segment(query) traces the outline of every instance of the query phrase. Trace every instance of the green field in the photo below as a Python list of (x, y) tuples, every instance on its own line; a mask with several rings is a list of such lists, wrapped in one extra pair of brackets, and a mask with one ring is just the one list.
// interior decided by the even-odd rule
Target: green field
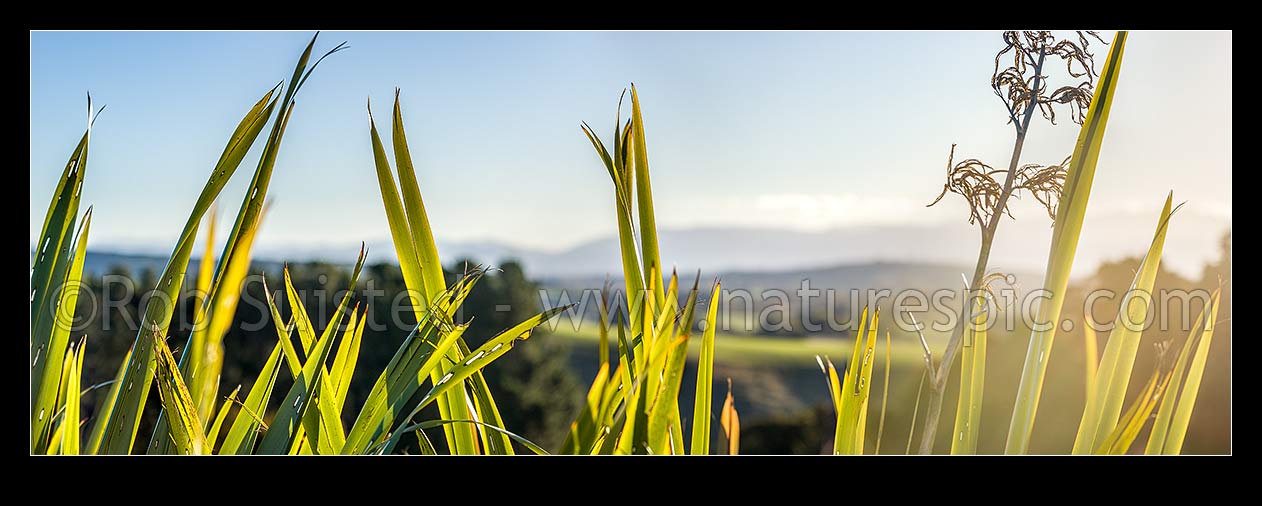
[[(761, 366), (803, 366), (816, 367), (816, 356), (828, 357), (838, 365), (847, 360), (852, 351), (853, 341), (847, 338), (827, 337), (776, 337), (737, 333), (717, 333), (715, 340), (716, 351), (715, 358), (716, 363)], [(923, 363), (923, 353), (919, 342), (895, 339), (891, 344), (891, 360), (895, 367), (918, 366)], [(572, 340), (576, 346), (596, 346), (599, 340), (598, 331), (593, 324), (576, 330), (572, 325), (562, 323), (550, 332), (554, 336)], [(699, 352), (701, 340), (697, 334), (690, 342), (689, 357), (695, 359)], [(617, 336), (611, 337), (611, 352), (616, 353)], [(883, 360), (884, 344), (878, 346), (878, 360)]]

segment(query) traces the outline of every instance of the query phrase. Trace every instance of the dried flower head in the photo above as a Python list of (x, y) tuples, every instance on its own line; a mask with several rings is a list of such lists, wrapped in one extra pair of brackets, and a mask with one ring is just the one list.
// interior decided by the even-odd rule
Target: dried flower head
[[(1097, 76), (1094, 66), (1094, 56), (1089, 50), (1090, 37), (1105, 43), (1094, 31), (1076, 31), (1076, 40), (1070, 38), (1058, 39), (1051, 31), (1008, 31), (1003, 34), (1005, 46), (995, 57), (995, 68), (992, 77), (992, 88), (1008, 107), (1009, 121), (1020, 131), (1023, 127), (1022, 118), (1029, 113), (1031, 107), (1037, 107), (1043, 117), (1055, 124), (1055, 105), (1067, 105), (1073, 122), (1083, 124), (1093, 91), (1094, 81)], [(1049, 59), (1059, 58), (1064, 64), (1067, 76), (1072, 79), (1084, 79), (1079, 83), (1059, 86), (1053, 90), (1049, 84)]]
[(1044, 206), (1054, 223), (1061, 195), (1064, 189), (1070, 158), (1066, 157), (1060, 164), (1044, 166), (1036, 164), (1027, 164), (1018, 169), (1014, 190), (1024, 190), (1032, 194), (1037, 201)]
[(940, 194), (927, 207), (931, 207), (940, 201), (948, 191), (963, 196), (970, 205), (970, 224), (978, 223), (984, 226), (990, 219), (1002, 190), (1000, 183), (994, 178), (995, 174), (1007, 172), (1001, 170), (997, 170), (979, 160), (970, 158), (955, 164), (953, 160), (955, 144), (952, 144), (947, 165), (947, 180)]
[[(970, 204), (970, 223), (985, 227), (993, 214), (1003, 187), (998, 178), (1007, 174), (1007, 170), (995, 169), (979, 160), (970, 158), (956, 164), (953, 160), (955, 146), (953, 143), (947, 165), (947, 180), (938, 196), (927, 207), (935, 205), (949, 192), (961, 195)], [(1047, 211), (1050, 218), (1055, 221), (1057, 209), (1067, 176), (1067, 168), (1070, 160), (1067, 156), (1059, 165), (1028, 164), (1019, 168), (1014, 178), (1013, 195), (1018, 197), (1021, 190), (1029, 192)], [(1005, 205), (1004, 213), (1012, 217), (1010, 209)]]

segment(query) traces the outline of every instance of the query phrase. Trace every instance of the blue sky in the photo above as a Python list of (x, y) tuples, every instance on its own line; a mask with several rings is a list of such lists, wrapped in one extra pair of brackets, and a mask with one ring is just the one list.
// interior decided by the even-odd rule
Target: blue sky
[[(747, 226), (819, 229), (860, 224), (921, 224), (965, 221), (966, 207), (956, 198), (931, 209), (922, 206), (940, 191), (948, 147), (958, 142), (957, 155), (1005, 164), (1013, 137), (1002, 105), (988, 86), (999, 32), (324, 32), (317, 46), (326, 49), (345, 39), (351, 48), (326, 60), (301, 92), (271, 186), (272, 207), (258, 246), (353, 244), (389, 237), (372, 167), (365, 102), (371, 96), (378, 118), (388, 117), (395, 87), (401, 87), (405, 120), (431, 220), (440, 241), (494, 240), (532, 248), (558, 249), (615, 233), (610, 181), (578, 127), (585, 119), (608, 138), (620, 91), (634, 81), (643, 102), (659, 227)], [(84, 200), (95, 206), (92, 243), (99, 245), (156, 245), (168, 250), (234, 125), (255, 100), (290, 72), (309, 32), (33, 32), (31, 36), (31, 240), (36, 238), (58, 175), (85, 125), (85, 90), (108, 107), (94, 127)], [(1188, 203), (1188, 213), (1229, 227), (1231, 216), (1231, 32), (1133, 32), (1130, 38), (1088, 217), (1133, 216), (1148, 230), (1168, 189)], [(1065, 115), (1057, 127), (1041, 121), (1034, 126), (1022, 161), (1056, 163), (1071, 152), (1078, 128)], [(253, 168), (251, 157), (223, 193), (221, 215), (235, 212)], [(1031, 198), (1015, 207), (1018, 216), (1045, 220)], [(1092, 248), (1092, 232), (1089, 224), (1083, 247)]]

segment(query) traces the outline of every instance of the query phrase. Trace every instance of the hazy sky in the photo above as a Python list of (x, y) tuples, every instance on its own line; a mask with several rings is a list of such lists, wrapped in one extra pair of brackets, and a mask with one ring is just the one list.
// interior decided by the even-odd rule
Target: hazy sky
[[(925, 209), (941, 188), (949, 146), (958, 142), (957, 155), (1006, 165), (1013, 137), (1003, 105), (988, 86), (995, 52), (1003, 45), (996, 32), (328, 32), (321, 35), (317, 51), (347, 39), (351, 48), (327, 59), (302, 89), (269, 190), (274, 203), (259, 241), (260, 247), (383, 240), (389, 237), (371, 159), (365, 101), (371, 96), (378, 118), (387, 118), (395, 86), (401, 87), (405, 120), (430, 218), (440, 241), (495, 240), (531, 248), (557, 249), (616, 233), (610, 180), (578, 127), (586, 119), (608, 140), (620, 91), (634, 80), (643, 103), (659, 227), (756, 226), (815, 229), (856, 224), (919, 224), (966, 220), (966, 208), (959, 198)], [(107, 108), (95, 125), (83, 201), (95, 205), (92, 244), (159, 244), (168, 251), (235, 124), (254, 101), (289, 73), (310, 32), (37, 32), (31, 34), (31, 242), (37, 237), (58, 175), (85, 125), (85, 90)], [(1133, 214), (1149, 231), (1167, 191), (1188, 202), (1187, 212), (1229, 226), (1231, 214), (1231, 32), (1134, 32), (1130, 37), (1088, 213), (1087, 234), (1094, 219)], [(1026, 145), (1024, 162), (1057, 163), (1071, 152), (1078, 128), (1064, 113), (1056, 127), (1037, 119)], [(259, 146), (221, 196), (221, 215), (237, 211)], [(1018, 219), (1047, 221), (1031, 198), (1014, 206)], [(1095, 43), (1101, 63), (1108, 49)], [(1176, 226), (1169, 241), (1181, 240)]]

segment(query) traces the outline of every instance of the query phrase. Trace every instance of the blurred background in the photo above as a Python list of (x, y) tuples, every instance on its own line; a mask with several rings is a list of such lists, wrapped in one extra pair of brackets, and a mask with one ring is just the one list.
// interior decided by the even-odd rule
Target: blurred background
[[(466, 336), (473, 346), (569, 294), (620, 284), (612, 184), (578, 127), (584, 119), (608, 139), (620, 92), (634, 80), (643, 101), (663, 262), (677, 268), (683, 285), (700, 269), (703, 300), (716, 277), (727, 290), (796, 292), (807, 279), (813, 288), (838, 290), (838, 297), (777, 314), (770, 325), (720, 329), (715, 369), (716, 411), (730, 379), (742, 423), (742, 453), (827, 453), (835, 420), (816, 354), (845, 364), (854, 335), (801, 321), (853, 317), (850, 289), (958, 289), (977, 252), (978, 236), (965, 203), (954, 194), (926, 209), (943, 185), (947, 152), (1005, 165), (1013, 138), (1003, 105), (988, 85), (1000, 32), (325, 32), (322, 42), (350, 41), (352, 49), (329, 58), (303, 90), (270, 187), (273, 200), (258, 239), (245, 297), (262, 301), (261, 275), (276, 289), (285, 263), (321, 329), (337, 299), (317, 293), (344, 290), (360, 241), (368, 242), (370, 264), (356, 289), (380, 328), (369, 327), (347, 402), (358, 405), (409, 329), (391, 324), (391, 301), (403, 289), (372, 167), (365, 98), (382, 117), (399, 86), (424, 199), (451, 279), (470, 266), (494, 267), (468, 300), (462, 318), (476, 320)], [(311, 35), (295, 32), (34, 32), (31, 36), (31, 250), (60, 171), (85, 122), (83, 91), (108, 106), (93, 130), (92, 158), (82, 196), (95, 210), (85, 277), (98, 297), (81, 297), (77, 333), (89, 335), (84, 384), (109, 381), (132, 340), (143, 293), (155, 284), (201, 184), (241, 113), (280, 78)], [(1080, 323), (1089, 290), (1126, 291), (1149, 243), (1165, 192), (1187, 205), (1173, 218), (1155, 289), (1223, 289), (1223, 306), (1184, 453), (1231, 452), (1231, 32), (1140, 32), (1131, 33), (1063, 316)], [(576, 318), (535, 336), (486, 370), (509, 429), (552, 449), (559, 446), (599, 365), (593, 300)], [(1071, 446), (1084, 401), (1084, 338), (1080, 324), (1056, 338), (1030, 452), (1062, 453)], [(1038, 203), (1026, 198), (1000, 226), (990, 268), (1013, 275), (1022, 293), (1040, 287), (1051, 234), (1050, 221)], [(992, 331), (979, 453), (1001, 452), (1030, 331)], [(894, 344), (881, 453), (904, 453), (924, 367), (918, 337), (886, 323)], [(236, 327), (228, 333), (221, 392), (252, 382), (276, 337), (269, 323), (256, 332)], [(1079, 128), (1067, 119), (1035, 122), (1022, 161), (1056, 164), (1071, 152)], [(1186, 339), (1189, 329), (1146, 330), (1130, 388), (1134, 396), (1158, 359), (1153, 343)], [(1157, 319), (1194, 320), (1201, 304), (1157, 306)], [(231, 180), (217, 214), (230, 217), (249, 177)], [(267, 321), (266, 309), (242, 300), (239, 322)], [(1111, 322), (1118, 300), (1096, 301), (1095, 318)], [(145, 434), (157, 415), (156, 390), (141, 430)], [(725, 315), (738, 320), (764, 313), (763, 299), (743, 314)], [(884, 362), (878, 362), (873, 393), (884, 390)], [(935, 354), (944, 346), (943, 335), (926, 335)], [(954, 412), (955, 391), (947, 391), (944, 419)], [(940, 430), (939, 452), (949, 448), (950, 430)], [(182, 299), (178, 313), (191, 317), (191, 296)], [(119, 301), (115, 311), (101, 311), (105, 300)], [(172, 332), (174, 349), (188, 334)]]

